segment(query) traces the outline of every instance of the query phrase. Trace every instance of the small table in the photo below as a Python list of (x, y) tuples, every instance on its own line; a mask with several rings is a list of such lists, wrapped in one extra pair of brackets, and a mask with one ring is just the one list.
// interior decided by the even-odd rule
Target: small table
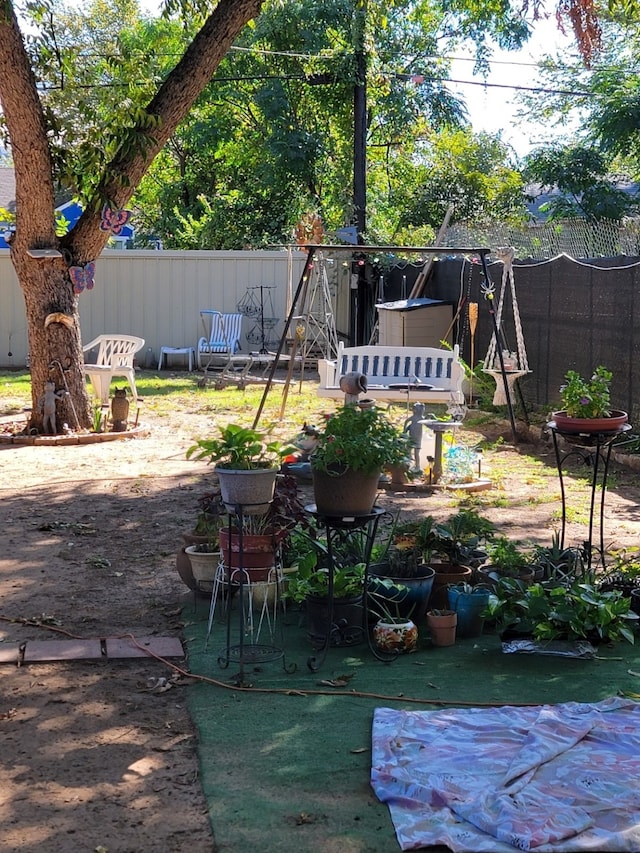
[(192, 373), (195, 359), (195, 347), (171, 347), (165, 346), (160, 348), (160, 354), (158, 364), (158, 369), (159, 371), (163, 369), (163, 362), (166, 356), (173, 355), (188, 355), (188, 371)]

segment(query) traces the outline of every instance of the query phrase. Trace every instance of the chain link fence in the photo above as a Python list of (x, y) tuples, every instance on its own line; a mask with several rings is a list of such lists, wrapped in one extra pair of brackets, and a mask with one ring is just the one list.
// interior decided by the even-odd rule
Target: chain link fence
[(564, 253), (573, 258), (590, 258), (640, 255), (640, 218), (629, 218), (620, 223), (608, 219), (595, 224), (578, 219), (538, 223), (519, 229), (504, 225), (494, 225), (485, 227), (470, 227), (460, 224), (451, 227), (447, 230), (445, 244), (449, 246), (486, 246), (492, 248), (500, 246), (514, 246), (518, 259), (547, 260)]

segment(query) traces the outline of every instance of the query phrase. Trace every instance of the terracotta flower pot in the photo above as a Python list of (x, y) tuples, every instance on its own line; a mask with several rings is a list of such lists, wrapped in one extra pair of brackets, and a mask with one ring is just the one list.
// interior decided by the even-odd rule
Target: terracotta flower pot
[(598, 418), (581, 418), (568, 416), (565, 411), (558, 411), (553, 413), (553, 417), (557, 430), (562, 433), (576, 434), (607, 433), (614, 433), (619, 431), (628, 422), (628, 414), (621, 410), (612, 410), (611, 416)]
[(434, 570), (435, 574), (429, 604), (430, 608), (435, 609), (446, 609), (448, 606), (448, 587), (462, 582), (470, 582), (473, 570), (469, 567), (454, 563), (446, 562), (434, 562), (428, 563)]
[(277, 557), (277, 538), (271, 534), (253, 534), (243, 533), (242, 540), (242, 553), (240, 553), (240, 539), (238, 531), (230, 531), (228, 527), (222, 527), (219, 532), (220, 549), (225, 567), (233, 573), (240, 569), (241, 561), (242, 567), (250, 581), (266, 581), (270, 579), (270, 574), (276, 565)]
[(427, 624), (431, 638), (431, 641), (434, 646), (450, 646), (455, 643), (457, 622), (457, 614), (452, 611), (445, 610), (440, 613), (435, 613), (430, 610), (427, 614)]

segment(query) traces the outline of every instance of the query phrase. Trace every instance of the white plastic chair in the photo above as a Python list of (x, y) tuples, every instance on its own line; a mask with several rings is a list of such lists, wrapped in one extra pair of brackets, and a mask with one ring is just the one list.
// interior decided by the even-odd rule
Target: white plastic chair
[(230, 363), (232, 358), (240, 348), (243, 315), (240, 313), (226, 314), (213, 310), (201, 310), (200, 314), (204, 332), (204, 336), (199, 339), (197, 349), (197, 360), (198, 368), (206, 371), (215, 366), (224, 370)]
[(98, 351), (95, 362), (85, 364), (84, 369), (91, 381), (96, 396), (100, 398), (101, 406), (109, 406), (109, 391), (112, 378), (117, 376), (125, 377), (128, 381), (134, 400), (139, 399), (135, 383), (134, 355), (144, 347), (145, 340), (135, 336), (102, 334), (82, 347), (85, 353), (98, 346)]

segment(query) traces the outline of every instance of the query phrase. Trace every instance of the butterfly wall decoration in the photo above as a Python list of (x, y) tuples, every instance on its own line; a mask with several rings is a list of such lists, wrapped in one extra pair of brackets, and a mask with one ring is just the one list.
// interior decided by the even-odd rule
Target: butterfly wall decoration
[(83, 266), (77, 265), (68, 267), (71, 280), (73, 284), (75, 293), (80, 294), (84, 289), (89, 290), (93, 289), (94, 285), (95, 262), (90, 262)]
[(119, 210), (112, 210), (108, 204), (105, 204), (102, 209), (101, 216), (100, 229), (104, 232), (108, 232), (114, 235), (118, 235), (131, 216), (131, 211), (123, 209)]

